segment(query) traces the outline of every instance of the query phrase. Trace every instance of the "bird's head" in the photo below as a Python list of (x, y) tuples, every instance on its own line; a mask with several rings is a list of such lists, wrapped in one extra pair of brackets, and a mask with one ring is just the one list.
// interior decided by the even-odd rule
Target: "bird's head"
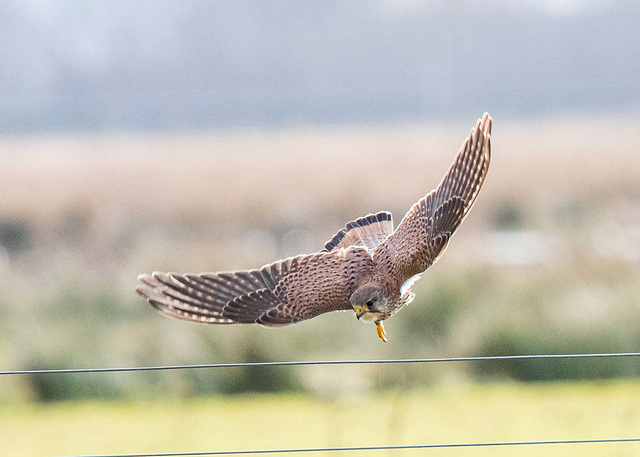
[(358, 319), (362, 319), (370, 321), (377, 321), (385, 317), (387, 313), (385, 308), (387, 303), (387, 299), (384, 295), (379, 285), (374, 283), (370, 283), (362, 286), (353, 293), (350, 298), (350, 302)]

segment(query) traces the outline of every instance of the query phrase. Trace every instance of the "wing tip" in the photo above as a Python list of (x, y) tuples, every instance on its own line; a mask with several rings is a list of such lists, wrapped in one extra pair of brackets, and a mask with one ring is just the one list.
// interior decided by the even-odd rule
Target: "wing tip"
[(491, 115), (487, 112), (485, 111), (481, 119), (480, 120), (480, 124), (482, 127), (482, 132), (486, 135), (491, 135), (492, 123), (492, 119)]
[(167, 273), (155, 271), (150, 274), (140, 274), (137, 278), (139, 282), (135, 288), (135, 293), (144, 299), (163, 316), (185, 321), (209, 324), (234, 324), (238, 322), (226, 317), (214, 310), (209, 310), (199, 307), (194, 307), (189, 303), (170, 293), (173, 288), (169, 283), (172, 281), (176, 281), (175, 276), (180, 276), (175, 273)]

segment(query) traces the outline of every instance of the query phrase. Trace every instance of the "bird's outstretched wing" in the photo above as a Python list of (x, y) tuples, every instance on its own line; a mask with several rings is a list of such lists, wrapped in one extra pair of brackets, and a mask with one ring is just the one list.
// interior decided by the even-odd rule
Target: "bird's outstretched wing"
[(435, 262), (444, 251), (452, 235), (464, 218), (473, 204), (484, 181), (489, 167), (491, 152), (490, 140), (492, 119), (487, 112), (478, 121), (458, 153), (451, 167), (437, 188), (413, 205), (404, 217), (397, 228), (374, 252), (374, 261), (378, 264), (386, 264), (385, 269), (395, 276), (401, 283), (422, 272)]
[(351, 247), (329, 253), (320, 253), (297, 256), (271, 263), (259, 269), (242, 271), (194, 274), (160, 273), (139, 275), (136, 291), (163, 314), (177, 319), (214, 324), (257, 323), (266, 326), (282, 326), (308, 319), (330, 311), (351, 309), (349, 298), (361, 280), (374, 267), (366, 248)]

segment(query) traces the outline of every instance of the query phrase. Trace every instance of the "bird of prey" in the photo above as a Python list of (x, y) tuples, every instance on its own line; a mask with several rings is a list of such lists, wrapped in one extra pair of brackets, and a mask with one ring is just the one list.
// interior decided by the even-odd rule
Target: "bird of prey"
[(478, 121), (463, 144), (449, 170), (437, 187), (411, 207), (394, 231), (391, 212), (383, 211), (365, 216), (350, 222), (328, 241), (319, 252), (279, 260), (257, 269), (211, 273), (185, 274), (155, 272), (139, 276), (136, 292), (164, 315), (181, 320), (212, 324), (256, 323), (268, 327), (283, 326), (309, 319), (330, 311), (352, 310), (357, 318), (375, 323), (378, 335), (383, 341), (387, 340), (383, 322), (413, 300), (415, 295), (410, 289), (419, 276), (442, 255), (452, 236), (472, 206), (485, 179), (490, 161), (491, 117), (486, 113)]

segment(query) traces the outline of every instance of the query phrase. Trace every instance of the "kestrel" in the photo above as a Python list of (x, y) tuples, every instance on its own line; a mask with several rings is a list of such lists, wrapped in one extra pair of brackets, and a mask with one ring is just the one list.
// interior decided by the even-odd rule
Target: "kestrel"
[(178, 319), (211, 324), (255, 323), (270, 327), (283, 326), (309, 319), (330, 311), (353, 310), (357, 319), (374, 322), (380, 339), (387, 341), (383, 322), (413, 300), (415, 295), (410, 289), (419, 276), (443, 254), (453, 234), (472, 206), (485, 179), (490, 161), (491, 117), (486, 113), (478, 121), (463, 144), (449, 170), (437, 187), (412, 206), (394, 231), (391, 213), (384, 211), (362, 217), (349, 223), (327, 242), (321, 251), (276, 261), (258, 269), (212, 273), (184, 274), (156, 272), (139, 276), (136, 292), (164, 315)]

